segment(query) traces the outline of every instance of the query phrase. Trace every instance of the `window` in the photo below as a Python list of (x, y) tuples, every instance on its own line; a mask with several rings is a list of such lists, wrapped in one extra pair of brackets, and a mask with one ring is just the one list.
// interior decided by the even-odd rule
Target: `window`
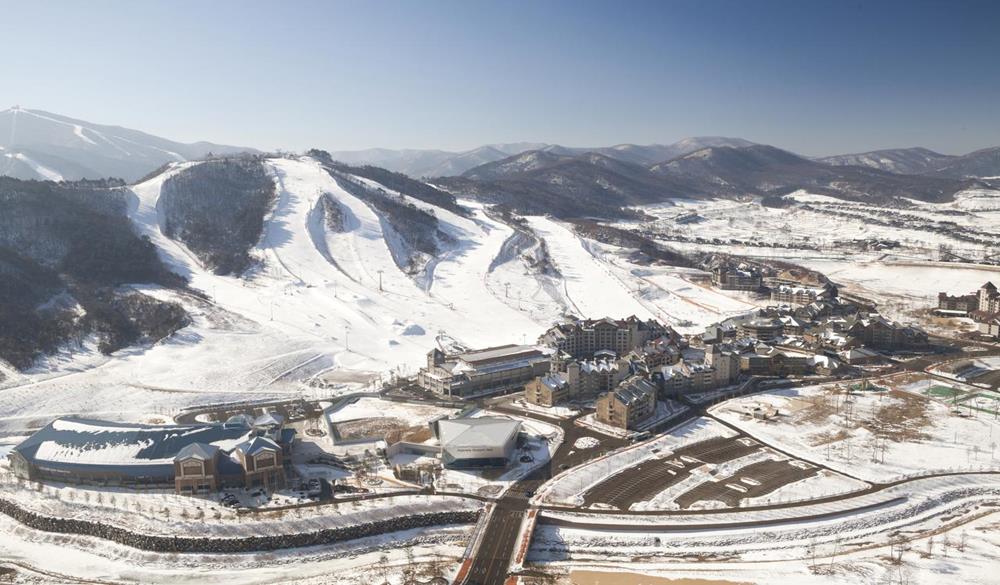
[(201, 462), (197, 461), (186, 461), (182, 463), (182, 476), (197, 476), (202, 475), (203, 471), (203, 466)]

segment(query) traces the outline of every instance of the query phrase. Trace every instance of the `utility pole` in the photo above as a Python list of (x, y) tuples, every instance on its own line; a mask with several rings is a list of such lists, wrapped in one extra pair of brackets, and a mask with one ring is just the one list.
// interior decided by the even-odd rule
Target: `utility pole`
[(382, 278), (383, 270), (382, 271), (381, 269), (377, 271), (379, 278), (379, 292), (383, 292)]
[(509, 298), (509, 288), (510, 284), (509, 282), (505, 282), (504, 284), (505, 288), (505, 298)]
[(346, 351), (350, 351), (349, 344), (349, 326), (345, 325), (344, 328), (345, 345), (345, 349)]

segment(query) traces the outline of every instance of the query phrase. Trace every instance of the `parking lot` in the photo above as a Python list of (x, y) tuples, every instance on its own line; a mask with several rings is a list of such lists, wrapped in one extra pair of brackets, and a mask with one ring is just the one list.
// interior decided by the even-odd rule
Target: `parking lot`
[(584, 494), (584, 505), (603, 504), (626, 510), (633, 504), (650, 499), (658, 493), (688, 477), (693, 470), (706, 464), (718, 464), (745, 456), (762, 448), (758, 443), (746, 437), (718, 437), (705, 440), (674, 451), (670, 457), (655, 458), (626, 469), (593, 487)]
[(678, 496), (674, 501), (684, 510), (701, 501), (719, 501), (730, 507), (736, 507), (742, 499), (763, 496), (783, 486), (806, 478), (816, 474), (819, 468), (797, 460), (768, 460), (747, 465), (731, 475), (714, 481), (707, 481)]

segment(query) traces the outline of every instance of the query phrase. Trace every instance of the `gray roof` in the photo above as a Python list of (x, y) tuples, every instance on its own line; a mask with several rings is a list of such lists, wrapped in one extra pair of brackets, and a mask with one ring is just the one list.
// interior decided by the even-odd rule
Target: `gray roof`
[(239, 414), (228, 417), (224, 424), (231, 427), (239, 427), (241, 426), (249, 429), (252, 425), (253, 421), (252, 417), (245, 414)]
[(238, 445), (236, 449), (241, 451), (248, 456), (253, 456), (263, 451), (270, 451), (281, 452), (281, 447), (271, 439), (265, 437), (257, 436)]
[(549, 375), (543, 376), (540, 381), (544, 385), (554, 390), (558, 390), (567, 386), (569, 382), (560, 375), (550, 374)]
[(459, 354), (455, 357), (471, 364), (476, 365), (486, 362), (490, 362), (502, 360), (513, 360), (536, 356), (540, 357), (544, 355), (540, 349), (536, 346), (530, 345), (506, 345), (496, 347), (470, 351)]
[(219, 447), (202, 443), (192, 443), (180, 450), (174, 458), (176, 460), (190, 459), (209, 460), (213, 459), (219, 451)]
[(504, 444), (518, 433), (522, 423), (512, 419), (496, 417), (482, 417), (478, 418), (446, 419), (438, 421), (439, 441), (443, 447), (468, 447), (491, 446)]
[(281, 426), (284, 422), (284, 417), (278, 413), (266, 412), (253, 421), (253, 426), (257, 427), (268, 426)]
[(636, 378), (622, 384), (617, 388), (613, 392), (616, 398), (625, 405), (632, 405), (646, 399), (647, 395), (656, 395), (656, 386), (644, 378)]

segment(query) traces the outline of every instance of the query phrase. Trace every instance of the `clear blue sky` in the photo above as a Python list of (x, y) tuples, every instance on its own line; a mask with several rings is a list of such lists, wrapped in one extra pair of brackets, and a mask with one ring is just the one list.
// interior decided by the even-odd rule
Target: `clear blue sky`
[(0, 109), (18, 103), (100, 123), (113, 123), (184, 141), (203, 140), (284, 149), (392, 147), (464, 149), (491, 142), (544, 141), (575, 146), (667, 142), (694, 135), (738, 136), (815, 155), (919, 144), (952, 154), (1000, 144), (1000, 2), (714, 1), (503, 1), (309, 2), (0, 0), (0, 36), (4, 50), (0, 78)]

